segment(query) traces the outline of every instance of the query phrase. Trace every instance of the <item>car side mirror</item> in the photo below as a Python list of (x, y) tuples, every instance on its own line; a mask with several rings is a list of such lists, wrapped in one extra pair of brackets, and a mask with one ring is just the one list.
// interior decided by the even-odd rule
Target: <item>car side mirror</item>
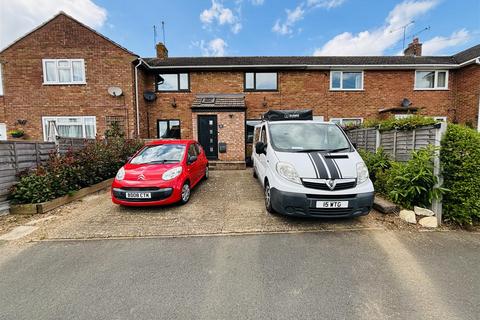
[(188, 159), (188, 163), (190, 164), (194, 162), (198, 159), (197, 156), (192, 155), (194, 156), (189, 156)]
[(265, 148), (266, 150), (266, 144), (260, 141), (255, 144), (255, 152), (258, 154), (264, 154), (266, 153)]

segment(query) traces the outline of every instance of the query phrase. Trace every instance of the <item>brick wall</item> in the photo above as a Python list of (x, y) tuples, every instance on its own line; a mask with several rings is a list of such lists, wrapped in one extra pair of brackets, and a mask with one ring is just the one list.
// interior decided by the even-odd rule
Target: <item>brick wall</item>
[[(106, 116), (114, 116), (125, 117), (125, 126), (129, 136), (133, 134), (135, 119), (133, 104), (133, 69), (132, 62), (136, 57), (124, 50), (67, 16), (61, 14), (42, 27), (27, 36), (0, 54), (0, 61), (3, 67), (4, 97), (0, 99), (3, 117), (2, 121), (6, 122), (8, 130), (16, 128), (24, 129), (30, 139), (43, 139), (41, 116), (96, 116), (97, 134), (102, 136), (106, 129)], [(43, 73), (42, 60), (48, 58), (52, 59), (65, 58), (80, 58), (85, 60), (86, 85), (43, 85)], [(116, 98), (110, 96), (107, 92), (109, 86), (119, 86), (123, 91), (124, 95)], [(17, 123), (19, 119), (28, 120), (24, 126)]]
[(455, 101), (457, 121), (461, 123), (466, 123), (473, 126), (476, 129), (478, 125), (478, 116), (480, 100), (480, 65), (470, 65), (457, 71), (456, 76), (457, 79), (455, 93)]

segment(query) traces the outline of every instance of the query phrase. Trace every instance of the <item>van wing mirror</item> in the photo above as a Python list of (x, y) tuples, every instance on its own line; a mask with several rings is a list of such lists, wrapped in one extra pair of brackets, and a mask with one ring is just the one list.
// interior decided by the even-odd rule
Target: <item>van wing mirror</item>
[(265, 154), (266, 143), (265, 145), (264, 143), (260, 141), (255, 144), (255, 152), (258, 154), (263, 154), (261, 153)]
[(352, 143), (352, 145), (356, 150), (357, 148), (357, 143)]

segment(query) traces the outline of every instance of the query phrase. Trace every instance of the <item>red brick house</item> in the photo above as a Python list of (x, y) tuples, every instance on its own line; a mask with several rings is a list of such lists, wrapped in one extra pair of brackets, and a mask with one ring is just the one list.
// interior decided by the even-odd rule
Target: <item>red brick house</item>
[[(0, 62), (3, 77), (0, 101), (0, 122), (6, 123), (7, 129), (23, 128), (30, 139), (46, 139), (46, 123), (53, 120), (62, 135), (102, 135), (112, 121), (119, 121), (129, 137), (138, 136), (142, 138), (175, 137), (198, 139), (212, 159), (240, 164), (244, 164), (246, 143), (251, 134), (251, 126), (269, 109), (312, 109), (316, 118), (341, 123), (361, 122), (366, 119), (418, 113), (479, 127), (480, 81), (480, 44), (452, 56), (421, 56), (421, 44), (416, 40), (406, 49), (404, 56), (270, 57), (168, 57), (168, 51), (162, 43), (157, 46), (157, 58), (140, 58), (72, 18), (62, 13), (0, 52)], [(106, 90), (112, 86), (122, 88), (122, 96), (112, 97)], [(69, 82), (59, 81), (60, 77), (66, 78)], [(408, 103), (402, 106), (403, 99), (408, 99)], [(77, 120), (83, 127), (75, 127)]]

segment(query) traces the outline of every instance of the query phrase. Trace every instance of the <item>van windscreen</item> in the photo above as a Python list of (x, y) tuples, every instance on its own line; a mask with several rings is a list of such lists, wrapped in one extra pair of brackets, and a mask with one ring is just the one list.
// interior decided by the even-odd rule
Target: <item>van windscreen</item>
[(277, 123), (269, 125), (271, 142), (273, 148), (278, 151), (291, 152), (322, 151), (330, 152), (339, 151), (345, 151), (350, 150), (350, 145), (343, 132), (336, 125), (320, 123)]

